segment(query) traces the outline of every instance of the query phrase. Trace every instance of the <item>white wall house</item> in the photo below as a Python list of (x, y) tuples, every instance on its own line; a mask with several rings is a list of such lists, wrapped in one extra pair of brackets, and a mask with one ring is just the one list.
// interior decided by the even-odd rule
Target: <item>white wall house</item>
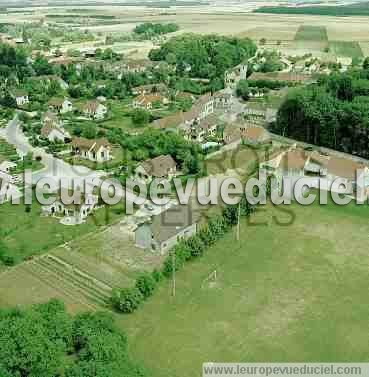
[(89, 101), (83, 106), (83, 110), (82, 110), (84, 114), (85, 115), (91, 119), (100, 120), (104, 119), (107, 114), (108, 110), (106, 106), (102, 104), (97, 101)]
[(2, 161), (0, 164), (0, 172), (6, 173), (10, 173), (11, 170), (16, 168), (17, 166), (18, 165), (14, 162), (8, 161)]
[(49, 101), (49, 109), (57, 112), (61, 114), (64, 114), (73, 111), (73, 105), (71, 101), (67, 99), (56, 98)]
[(111, 149), (111, 144), (104, 138), (98, 139), (94, 139), (74, 138), (71, 143), (72, 147), (72, 152), (75, 156), (95, 162), (103, 163), (112, 160)]
[(0, 171), (0, 204), (2, 204), (10, 201), (13, 199), (17, 199), (22, 197), (22, 194), (20, 190), (14, 183), (15, 179), (10, 175), (4, 172)]
[[(293, 180), (303, 177), (310, 177), (312, 186), (317, 188), (324, 187), (327, 191), (331, 191), (333, 182), (339, 177), (345, 185), (353, 189), (352, 194), (358, 194), (360, 200), (367, 200), (369, 193), (369, 167), (348, 157), (337, 154), (331, 154), (323, 155), (318, 152), (307, 152), (292, 146), (292, 149), (279, 153), (268, 161), (264, 162), (260, 167), (272, 174), (277, 178), (281, 187), (284, 177), (289, 177)], [(356, 175), (361, 172), (359, 176)]]
[(29, 102), (29, 97), (27, 92), (22, 90), (14, 90), (12, 93), (11, 92), (12, 96), (15, 100), (17, 104), (17, 106), (24, 106), (28, 104)]
[(93, 211), (97, 208), (98, 202), (98, 197), (95, 195), (89, 195), (84, 198), (80, 204), (72, 204), (66, 205), (59, 199), (50, 205), (42, 207), (42, 216), (51, 216), (63, 219), (62, 220), (61, 223), (68, 225), (75, 225), (82, 224)]
[(47, 139), (51, 142), (60, 142), (65, 143), (72, 136), (64, 129), (63, 124), (54, 113), (49, 111), (42, 115), (42, 121), (41, 136), (46, 139)]

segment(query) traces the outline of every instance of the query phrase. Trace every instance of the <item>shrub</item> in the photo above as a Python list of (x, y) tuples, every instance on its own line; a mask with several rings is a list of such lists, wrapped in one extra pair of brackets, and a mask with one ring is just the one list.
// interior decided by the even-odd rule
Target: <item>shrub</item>
[(158, 271), (160, 270), (154, 269), (152, 272), (152, 276), (156, 282), (157, 283), (158, 283), (162, 280), (163, 276), (162, 272)]
[(205, 246), (203, 242), (200, 237), (195, 235), (196, 236), (191, 237), (186, 243), (188, 246), (191, 252), (191, 256), (193, 257), (197, 257), (202, 256), (205, 250)]
[(124, 313), (131, 313), (135, 311), (139, 306), (143, 299), (142, 293), (135, 287), (133, 288), (129, 288), (117, 289), (113, 290), (112, 297), (112, 303), (115, 308), (120, 311)]
[(140, 292), (142, 295), (144, 299), (146, 299), (152, 295), (156, 285), (156, 281), (152, 275), (148, 273), (143, 274), (137, 278), (136, 283), (136, 287)]

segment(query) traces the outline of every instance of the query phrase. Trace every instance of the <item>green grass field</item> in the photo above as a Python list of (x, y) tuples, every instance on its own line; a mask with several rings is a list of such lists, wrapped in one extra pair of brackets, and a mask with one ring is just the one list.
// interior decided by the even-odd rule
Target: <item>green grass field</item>
[(344, 41), (330, 41), (329, 43), (329, 47), (332, 53), (333, 53), (337, 56), (347, 57), (354, 58), (361, 58), (363, 57), (363, 53), (361, 48), (358, 42)]
[(57, 246), (88, 233), (93, 232), (102, 227), (116, 221), (123, 216), (112, 208), (108, 212), (109, 217), (105, 216), (107, 212), (103, 209), (96, 211), (93, 216), (89, 217), (86, 223), (76, 226), (66, 226), (59, 224), (59, 220), (51, 217), (41, 217), (41, 206), (34, 200), (30, 212), (26, 212), (24, 204), (14, 205), (7, 203), (0, 205), (0, 238), (11, 252), (17, 263), (31, 256), (44, 254)]
[(301, 25), (296, 33), (295, 37), (295, 41), (304, 41), (323, 42), (328, 41), (328, 37), (326, 27), (324, 26), (319, 26)]
[[(150, 300), (133, 315), (117, 317), (120, 324), (128, 333), (131, 353), (151, 369), (153, 377), (187, 377), (200, 376), (202, 362), (208, 361), (241, 362), (365, 362), (369, 356), (366, 328), (369, 316), (369, 306), (366, 300), (369, 277), (367, 245), (369, 241), (368, 207), (339, 207), (332, 205), (303, 207), (295, 205), (283, 209), (270, 207), (262, 208), (248, 224), (242, 223), (241, 240), (237, 243), (234, 233), (230, 233), (201, 259), (189, 264), (177, 274), (177, 296), (172, 298), (170, 282), (165, 282)], [(217, 280), (210, 283), (205, 280), (213, 270), (217, 270)]]

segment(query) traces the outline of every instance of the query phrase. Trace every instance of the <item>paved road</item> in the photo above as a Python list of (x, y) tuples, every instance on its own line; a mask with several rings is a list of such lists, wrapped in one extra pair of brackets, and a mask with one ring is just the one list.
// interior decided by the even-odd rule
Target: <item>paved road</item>
[(36, 183), (39, 179), (47, 177), (53, 177), (57, 180), (61, 178), (75, 178), (79, 177), (92, 178), (99, 178), (105, 173), (94, 171), (82, 166), (73, 166), (61, 160), (56, 158), (52, 155), (47, 153), (41, 148), (34, 148), (23, 133), (21, 129), (17, 114), (8, 124), (6, 128), (2, 132), (2, 136), (6, 139), (8, 143), (15, 146), (20, 157), (22, 157), (29, 153), (33, 153), (35, 156), (39, 156), (44, 166), (42, 170), (33, 173), (32, 178), (33, 183)]
[[(37, 171), (32, 174), (32, 183), (35, 184), (42, 178), (53, 177), (56, 182), (59, 183), (61, 178), (66, 178), (70, 180), (78, 178), (88, 181), (93, 180), (96, 185), (100, 185), (102, 182), (101, 178), (107, 173), (92, 170), (82, 166), (73, 165), (73, 166), (49, 154), (43, 148), (36, 148), (31, 145), (21, 129), (18, 115), (17, 114), (8, 124), (6, 128), (0, 130), (0, 136), (6, 139), (8, 143), (15, 146), (20, 157), (24, 156), (28, 153), (32, 153), (36, 156), (40, 156), (44, 167), (42, 170)], [(132, 193), (123, 189), (116, 192), (118, 194), (132, 201), (134, 197)]]

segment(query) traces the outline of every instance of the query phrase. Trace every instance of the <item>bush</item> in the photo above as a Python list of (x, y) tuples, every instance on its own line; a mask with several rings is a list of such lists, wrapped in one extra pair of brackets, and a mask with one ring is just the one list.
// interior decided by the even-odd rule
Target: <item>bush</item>
[(156, 283), (158, 283), (162, 280), (163, 276), (162, 272), (161, 272), (156, 269), (155, 268), (152, 272), (152, 276)]
[(112, 303), (115, 309), (121, 312), (126, 313), (133, 313), (139, 306), (143, 299), (142, 293), (135, 287), (133, 288), (129, 288), (117, 289), (113, 290), (112, 297)]
[(188, 246), (191, 252), (191, 256), (193, 257), (197, 257), (202, 256), (205, 250), (205, 246), (203, 242), (200, 237), (195, 235), (196, 236), (191, 237), (186, 243)]
[(136, 287), (140, 292), (142, 295), (144, 299), (146, 299), (152, 295), (156, 285), (156, 281), (152, 275), (148, 273), (143, 274), (137, 278), (136, 283)]

